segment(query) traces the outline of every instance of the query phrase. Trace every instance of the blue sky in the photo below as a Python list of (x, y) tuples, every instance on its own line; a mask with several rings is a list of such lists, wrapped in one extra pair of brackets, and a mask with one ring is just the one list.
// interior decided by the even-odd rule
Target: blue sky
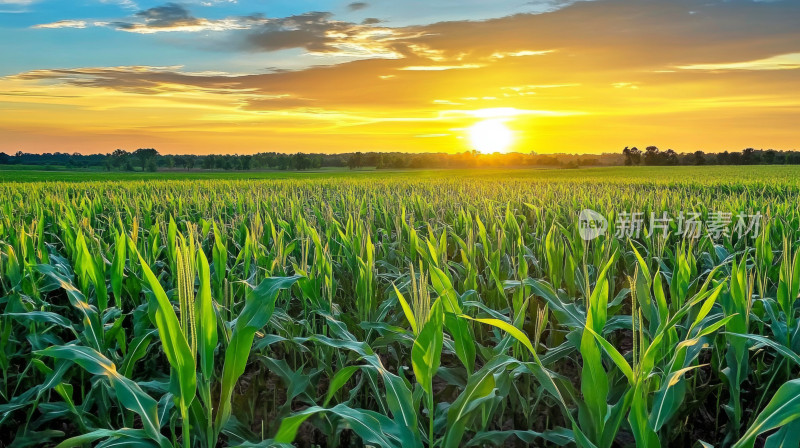
[[(4, 63), (0, 67), (0, 76), (43, 68), (60, 67), (64, 68), (133, 65), (164, 66), (180, 65), (191, 71), (219, 70), (220, 66), (232, 73), (267, 71), (272, 68), (291, 69), (312, 65), (340, 62), (352, 58), (308, 56), (301, 48), (256, 54), (249, 52), (231, 53), (227, 47), (210, 45), (196, 42), (203, 39), (224, 40), (226, 31), (209, 31), (201, 34), (165, 33), (142, 35), (100, 26), (91, 26), (95, 22), (133, 21), (138, 12), (160, 7), (171, 2), (147, 0), (0, 0), (0, 51)], [(393, 27), (428, 24), (441, 21), (466, 20), (482, 20), (519, 13), (541, 12), (566, 5), (566, 1), (540, 0), (497, 0), (398, 1), (382, 0), (363, 2), (338, 1), (276, 0), (193, 0), (175, 2), (195, 17), (216, 20), (262, 13), (266, 18), (282, 18), (312, 12), (329, 12), (332, 20), (359, 23), (368, 18), (380, 19), (382, 25)], [(87, 22), (84, 28), (38, 29), (34, 27), (61, 21)]]

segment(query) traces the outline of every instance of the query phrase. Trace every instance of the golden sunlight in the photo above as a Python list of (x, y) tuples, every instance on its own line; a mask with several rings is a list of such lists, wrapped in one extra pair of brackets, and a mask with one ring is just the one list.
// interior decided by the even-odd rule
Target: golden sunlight
[(513, 133), (504, 123), (503, 119), (487, 119), (479, 122), (470, 127), (469, 132), (470, 141), (473, 148), (481, 153), (488, 154), (498, 152), (505, 152), (513, 141)]

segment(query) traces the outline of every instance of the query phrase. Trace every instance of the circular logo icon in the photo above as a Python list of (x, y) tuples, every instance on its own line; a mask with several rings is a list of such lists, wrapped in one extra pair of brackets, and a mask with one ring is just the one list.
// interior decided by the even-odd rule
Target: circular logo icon
[(593, 240), (606, 232), (608, 227), (608, 223), (604, 216), (594, 210), (588, 209), (583, 209), (579, 215), (579, 232), (581, 237), (586, 241)]

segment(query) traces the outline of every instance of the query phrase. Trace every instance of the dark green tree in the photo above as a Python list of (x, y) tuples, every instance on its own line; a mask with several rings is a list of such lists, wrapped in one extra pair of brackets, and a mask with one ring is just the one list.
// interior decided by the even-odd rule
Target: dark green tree
[(144, 171), (149, 161), (156, 159), (159, 155), (158, 151), (152, 148), (138, 148), (132, 155), (139, 159), (141, 168)]

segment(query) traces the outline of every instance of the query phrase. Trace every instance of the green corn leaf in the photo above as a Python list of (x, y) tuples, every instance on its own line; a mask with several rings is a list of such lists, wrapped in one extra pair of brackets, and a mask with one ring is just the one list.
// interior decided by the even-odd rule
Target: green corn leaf
[(410, 325), (414, 334), (418, 334), (417, 324), (412, 310), (410, 306), (400, 291), (393, 285), (396, 295), (404, 313), (404, 314)]
[(140, 254), (139, 259), (144, 276), (155, 297), (157, 306), (154, 316), (164, 352), (177, 378), (180, 394), (179, 398), (183, 409), (188, 409), (195, 397), (196, 389), (196, 367), (195, 356), (191, 351), (188, 341), (180, 328), (180, 324), (172, 304), (169, 300), (158, 280)]
[[(786, 425), (795, 421), (800, 417), (800, 379), (795, 379), (787, 382), (780, 387), (764, 409), (758, 416), (739, 441), (732, 446), (735, 448), (750, 448), (754, 446), (756, 437), (766, 431)], [(794, 437), (800, 437), (800, 433), (796, 433)]]
[(75, 308), (80, 312), (83, 318), (82, 322), (84, 326), (84, 335), (89, 346), (99, 351), (104, 350), (104, 342), (103, 328), (100, 322), (99, 316), (96, 308), (88, 303), (85, 297), (64, 275), (59, 272), (51, 265), (37, 265), (36, 270), (50, 277), (54, 280), (64, 289), (71, 304)]
[(293, 443), (300, 425), (311, 416), (320, 413), (330, 413), (335, 415), (348, 423), (349, 427), (362, 439), (365, 444), (379, 446), (385, 448), (414, 448), (422, 446), (420, 441), (406, 428), (401, 427), (387, 417), (372, 411), (351, 408), (341, 404), (329, 409), (318, 407), (311, 407), (298, 412), (282, 421), (274, 440), (279, 443)]
[(134, 412), (140, 416), (144, 430), (151, 439), (156, 441), (162, 446), (170, 446), (166, 439), (160, 434), (160, 426), (158, 417), (156, 401), (148, 395), (134, 382), (120, 374), (113, 363), (101, 354), (92, 348), (72, 345), (53, 346), (35, 353), (38, 355), (71, 361), (77, 364), (91, 374), (106, 377), (111, 384), (120, 403), (126, 408)]
[(121, 233), (116, 240), (114, 251), (114, 257), (111, 268), (111, 279), (112, 291), (116, 301), (117, 307), (121, 307), (122, 299), (122, 292), (124, 277), (124, 271), (126, 260), (126, 249), (127, 243), (125, 233)]
[(356, 371), (357, 371), (363, 366), (347, 366), (337, 371), (332, 379), (331, 379), (325, 399), (323, 403), (323, 407), (327, 407), (329, 403), (338, 390), (339, 390), (346, 384)]
[(266, 325), (273, 313), (278, 295), (281, 290), (290, 288), (301, 276), (286, 277), (266, 278), (255, 288), (249, 292), (244, 308), (235, 321), (234, 327), (229, 344), (225, 351), (219, 407), (215, 423), (215, 429), (218, 433), (231, 415), (231, 400), (234, 387), (239, 378), (244, 372), (250, 354), (255, 333)]
[(589, 332), (598, 342), (628, 380), (631, 385), (635, 384), (635, 379), (633, 371), (631, 367), (625, 359), (623, 355), (618, 352), (617, 349), (604, 338), (587, 326), (584, 330)]
[[(148, 446), (155, 447), (159, 446), (145, 440), (147, 436), (145, 430), (125, 428), (120, 430), (98, 429), (82, 435), (70, 438), (56, 445), (56, 448), (75, 448), (84, 446), (100, 439), (109, 439), (112, 441), (119, 442), (120, 446)], [(136, 445), (143, 442), (146, 445)], [(115, 446), (106, 444), (103, 446)]]
[(418, 381), (426, 392), (432, 395), (432, 384), (433, 378), (440, 363), (441, 354), (443, 343), (443, 334), (442, 330), (443, 322), (443, 316), (441, 304), (441, 299), (437, 299), (432, 306), (431, 311), (430, 318), (414, 342), (412, 350), (412, 366)]
[(211, 294), (211, 277), (209, 265), (207, 258), (202, 250), (198, 250), (197, 257), (197, 272), (199, 280), (199, 289), (195, 300), (197, 321), (198, 348), (201, 370), (204, 378), (208, 379), (212, 379), (214, 375), (214, 352), (217, 346), (218, 341), (217, 326), (217, 319), (213, 304), (213, 300)]

